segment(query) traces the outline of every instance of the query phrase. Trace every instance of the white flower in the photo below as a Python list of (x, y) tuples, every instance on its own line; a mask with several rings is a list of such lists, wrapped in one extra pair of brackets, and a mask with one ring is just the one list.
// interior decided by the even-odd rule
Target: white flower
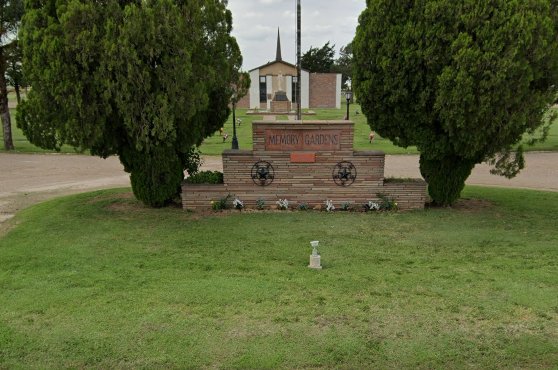
[(369, 200), (368, 205), (369, 210), (378, 210), (380, 209), (380, 205), (379, 204), (375, 202), (370, 201)]
[(275, 203), (277, 204), (279, 209), (285, 210), (288, 209), (289, 203), (287, 199), (280, 199)]
[(326, 210), (329, 212), (333, 211), (334, 209), (335, 211), (335, 206), (333, 205), (333, 201), (331, 200), (326, 200), (325, 205), (326, 203)]
[(243, 203), (240, 199), (236, 198), (235, 198), (233, 202), (233, 204), (234, 208), (239, 209), (245, 208), (244, 207)]

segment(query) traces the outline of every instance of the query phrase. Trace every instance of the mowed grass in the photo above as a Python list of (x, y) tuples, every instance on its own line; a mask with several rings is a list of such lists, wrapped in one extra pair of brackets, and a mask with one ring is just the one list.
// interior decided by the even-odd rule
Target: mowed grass
[[(359, 104), (350, 104), (350, 119), (355, 122), (354, 144), (356, 149), (361, 150), (381, 150), (389, 154), (416, 154), (418, 153), (415, 147), (405, 148), (398, 147), (392, 144), (392, 142), (377, 135), (372, 143), (369, 143), (369, 134), (371, 130), (367, 123), (366, 117), (362, 114)], [(204, 155), (221, 155), (224, 149), (231, 149), (231, 144), (233, 131), (232, 118), (232, 113), (224, 127), (224, 132), (229, 135), (225, 142), (219, 132), (210, 137), (205, 140), (200, 149)], [(259, 115), (247, 115), (247, 109), (236, 109), (236, 117), (241, 119), (242, 123), (237, 128), (237, 134), (240, 149), (248, 150), (252, 150), (252, 122), (265, 119)], [(341, 109), (311, 109), (316, 115), (303, 115), (303, 120), (343, 120), (346, 113), (346, 103), (343, 103)], [(287, 116), (278, 115), (276, 120), (288, 120)]]
[[(30, 208), (16, 215), (13, 229), (0, 240), (0, 368), (361, 368), (554, 368), (558, 362), (558, 235), (555, 217), (558, 211), (558, 193), (467, 187), (462, 204), (454, 209), (431, 209), (407, 213), (241, 212), (194, 214), (177, 209), (146, 209), (131, 197), (128, 190), (98, 192), (54, 200)], [(311, 240), (320, 240), (323, 271), (307, 269)]]
[[(52, 153), (57, 151), (47, 150), (43, 149), (34, 145), (30, 143), (21, 130), (17, 127), (16, 118), (16, 109), (10, 109), (12, 128), (12, 138), (16, 152), (31, 153)], [(68, 145), (64, 145), (59, 152), (66, 153), (77, 153), (75, 149)], [(5, 152), (4, 148), (3, 137), (3, 130), (0, 130), (0, 152)]]
[[(379, 150), (383, 151), (387, 154), (418, 154), (417, 148), (413, 146), (406, 148), (396, 146), (388, 139), (382, 137), (376, 133), (374, 141), (370, 144), (369, 139), (370, 127), (358, 104), (350, 104), (350, 119), (355, 123), (354, 142), (354, 147), (358, 150)], [(201, 151), (207, 155), (220, 155), (224, 149), (230, 149), (233, 131), (232, 118), (232, 113), (224, 126), (224, 130), (229, 136), (225, 143), (218, 132), (211, 137), (206, 139), (201, 147)], [(242, 120), (240, 127), (237, 126), (237, 134), (240, 149), (252, 150), (252, 129), (251, 123), (255, 120), (262, 120), (262, 116), (246, 114), (247, 109), (238, 109), (236, 113), (236, 117)], [(542, 143), (538, 143), (533, 146), (524, 146), (525, 151), (558, 151), (558, 124), (555, 120), (551, 127), (547, 140)], [(312, 109), (317, 115), (304, 115), (302, 120), (342, 120), (346, 113), (346, 103), (344, 101), (341, 109)], [(278, 115), (277, 120), (283, 119), (287, 121), (287, 117)], [(530, 139), (527, 135), (523, 141), (525, 143)]]
[[(377, 132), (373, 142), (369, 144), (370, 127), (358, 104), (350, 104), (350, 119), (355, 122), (354, 145), (356, 150), (380, 150), (388, 154), (418, 154), (416, 147), (403, 148), (396, 146), (389, 140), (381, 137)], [(225, 142), (219, 132), (206, 139), (200, 149), (204, 155), (221, 155), (223, 150), (231, 148), (233, 130), (232, 113), (222, 129), (229, 135)], [(242, 123), (237, 128), (237, 134), (240, 149), (252, 150), (252, 121), (257, 120), (262, 120), (262, 116), (246, 114), (247, 109), (237, 109), (236, 117), (241, 119)], [(17, 152), (50, 152), (37, 147), (29, 143), (21, 131), (16, 127), (15, 118), (15, 110), (11, 110), (14, 144)], [(312, 109), (317, 115), (309, 115), (302, 117), (306, 120), (342, 120), (346, 113), (346, 103), (342, 102), (342, 109)], [(539, 143), (531, 147), (524, 147), (528, 151), (558, 151), (558, 123), (554, 123), (551, 127), (548, 139), (543, 143)], [(75, 153), (74, 149), (69, 146), (63, 146), (61, 153)], [(277, 120), (287, 120), (287, 116), (278, 115)], [(3, 135), (0, 131), (0, 140), (3, 140)], [(528, 140), (527, 136), (524, 141)], [(3, 150), (3, 145), (0, 150)]]

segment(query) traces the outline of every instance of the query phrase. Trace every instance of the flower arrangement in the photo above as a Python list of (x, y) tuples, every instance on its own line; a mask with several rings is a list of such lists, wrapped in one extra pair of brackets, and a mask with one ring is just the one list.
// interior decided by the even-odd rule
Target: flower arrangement
[(287, 210), (289, 205), (289, 203), (287, 199), (286, 198), (284, 199), (279, 199), (276, 203), (279, 209), (282, 210)]
[(238, 210), (240, 211), (244, 208), (244, 204), (243, 203), (240, 199), (236, 198), (233, 201), (233, 207)]
[(331, 200), (326, 200), (325, 203), (326, 207), (326, 211), (329, 212), (331, 212), (335, 210), (335, 206), (333, 205), (333, 201)]
[(368, 203), (365, 203), (363, 206), (365, 212), (371, 211), (375, 211), (380, 210), (380, 205), (377, 203), (372, 201), (368, 201)]
[(263, 210), (265, 207), (265, 200), (263, 198), (259, 198), (256, 202), (256, 206), (258, 210)]

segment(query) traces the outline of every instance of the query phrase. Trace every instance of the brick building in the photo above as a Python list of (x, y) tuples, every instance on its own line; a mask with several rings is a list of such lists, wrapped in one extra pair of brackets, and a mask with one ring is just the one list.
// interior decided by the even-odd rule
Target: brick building
[[(297, 69), (295, 65), (282, 60), (280, 38), (278, 30), (276, 56), (275, 60), (249, 71), (251, 82), (251, 86), (247, 95), (238, 102), (237, 107), (241, 108), (270, 110), (278, 92), (283, 93), (289, 102), (291, 109), (296, 109), (296, 86), (298, 82)], [(312, 73), (303, 69), (301, 73), (301, 108), (341, 108), (341, 87), (342, 81), (341, 74), (331, 73)]]

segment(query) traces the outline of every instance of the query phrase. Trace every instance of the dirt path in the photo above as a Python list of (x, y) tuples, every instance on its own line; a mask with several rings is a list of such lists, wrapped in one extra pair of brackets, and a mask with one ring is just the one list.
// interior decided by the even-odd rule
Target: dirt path
[[(128, 176), (117, 158), (112, 157), (105, 160), (95, 157), (76, 155), (50, 154), (16, 154), (0, 153), (0, 224), (14, 215), (17, 211), (35, 203), (58, 196), (100, 189), (130, 186)], [(468, 184), (511, 187), (558, 191), (558, 153), (540, 153), (526, 153), (526, 169), (518, 176), (511, 180), (489, 174), (489, 166), (482, 164), (477, 166), (468, 180)], [(418, 166), (418, 156), (401, 156), (386, 156), (386, 177), (420, 177)], [(222, 170), (221, 157), (205, 157), (203, 169)]]

